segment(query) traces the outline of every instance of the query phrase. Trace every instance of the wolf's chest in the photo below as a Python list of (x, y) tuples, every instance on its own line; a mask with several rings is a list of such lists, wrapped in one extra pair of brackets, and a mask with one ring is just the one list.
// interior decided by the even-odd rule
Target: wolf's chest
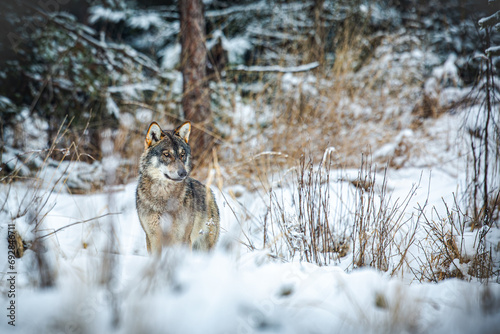
[(159, 218), (161, 227), (164, 235), (167, 235), (171, 241), (175, 243), (182, 242), (187, 242), (193, 227), (192, 218), (188, 211), (181, 209), (171, 212), (166, 211), (161, 214)]

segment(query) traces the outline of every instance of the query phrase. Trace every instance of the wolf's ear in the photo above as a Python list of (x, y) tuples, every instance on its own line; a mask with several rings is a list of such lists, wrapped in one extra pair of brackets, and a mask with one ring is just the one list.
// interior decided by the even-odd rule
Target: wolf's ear
[(161, 140), (162, 136), (162, 131), (160, 127), (156, 122), (152, 122), (149, 127), (148, 130), (145, 141), (145, 149), (149, 148), (152, 145)]
[(187, 143), (188, 143), (190, 133), (191, 129), (191, 123), (188, 121), (187, 121), (173, 131), (175, 132), (174, 133), (179, 136)]

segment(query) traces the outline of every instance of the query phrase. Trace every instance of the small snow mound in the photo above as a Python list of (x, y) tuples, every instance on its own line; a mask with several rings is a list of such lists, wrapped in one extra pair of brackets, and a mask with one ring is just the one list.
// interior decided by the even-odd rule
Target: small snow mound
[(404, 144), (407, 139), (413, 137), (414, 133), (411, 129), (404, 129), (395, 137), (393, 141), (386, 144), (381, 147), (373, 153), (373, 158), (376, 159), (384, 158), (395, 157), (397, 150)]
[(461, 85), (461, 80), (459, 75), (459, 71), (455, 63), (457, 60), (457, 55), (453, 53), (448, 56), (448, 57), (444, 64), (440, 66), (435, 67), (432, 72), (432, 76), (438, 80), (442, 87), (450, 86), (457, 86)]

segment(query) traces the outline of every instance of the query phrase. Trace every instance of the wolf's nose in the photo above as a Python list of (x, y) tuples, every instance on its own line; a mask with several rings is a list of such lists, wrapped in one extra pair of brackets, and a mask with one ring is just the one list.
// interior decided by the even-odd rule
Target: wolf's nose
[(183, 178), (187, 176), (187, 174), (186, 170), (182, 169), (183, 170), (179, 170), (177, 173), (179, 177)]

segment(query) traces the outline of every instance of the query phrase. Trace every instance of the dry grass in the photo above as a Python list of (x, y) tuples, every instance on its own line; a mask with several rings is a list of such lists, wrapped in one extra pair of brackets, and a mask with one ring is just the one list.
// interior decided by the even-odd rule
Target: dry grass
[[(68, 184), (74, 168), (69, 162), (77, 163), (90, 156), (79, 150), (79, 143), (72, 142), (67, 148), (62, 149), (58, 148), (60, 143), (72, 137), (70, 133), (71, 122), (65, 122), (60, 127), (49, 149), (31, 152), (18, 156), (18, 165), (9, 173), (1, 178), (4, 193), (0, 205), (0, 213), (5, 210), (12, 210), (8, 203), (11, 192), (16, 194), (18, 206), (16, 211), (6, 212), (10, 219), (9, 224), (14, 224), (13, 239), (14, 252), (17, 257), (23, 257), (27, 249), (33, 250), (31, 257), (26, 261), (33, 261), (33, 271), (28, 274), (32, 283), (43, 288), (54, 286), (57, 276), (57, 270), (54, 266), (55, 262), (52, 252), (47, 252), (46, 238), (55, 235), (62, 230), (78, 224), (83, 224), (109, 216), (114, 214), (109, 213), (85, 220), (80, 220), (54, 230), (46, 230), (44, 222), (54, 206), (54, 196), (60, 192), (73, 192)], [(33, 176), (25, 176), (23, 169), (33, 164), (33, 160), (37, 166)], [(22, 182), (25, 186), (24, 191), (12, 190), (16, 182)], [(102, 280), (109, 280), (103, 270)], [(108, 266), (109, 259), (104, 258), (105, 266)], [(60, 156), (59, 160), (54, 160), (53, 156)], [(92, 187), (91, 192), (98, 188)], [(82, 243), (82, 248), (87, 247)], [(113, 231), (109, 234), (113, 236)]]
[[(384, 271), (390, 271), (391, 275), (402, 274), (409, 266), (409, 250), (416, 242), (417, 224), (410, 223), (411, 217), (408, 212), (408, 206), (419, 185), (414, 185), (404, 199), (392, 200), (388, 191), (385, 171), (381, 183), (376, 182), (376, 172), (372, 165), (363, 159), (357, 178), (352, 180), (332, 177), (341, 171), (329, 151), (316, 165), (312, 159), (306, 162), (305, 157), (301, 159), (297, 167), (290, 170), (293, 178), (284, 177), (267, 193), (268, 213), (263, 222), (263, 247), (268, 249), (275, 256), (289, 261), (295, 258), (320, 265), (329, 265), (338, 263), (348, 255), (352, 256), (351, 269), (368, 266)], [(291, 190), (292, 195), (288, 195), (286, 191), (277, 190), (276, 186)], [(353, 196), (348, 195), (352, 191)]]
[(485, 227), (476, 231), (473, 249), (466, 249), (466, 235), (470, 231), (466, 228), (471, 218), (462, 212), (456, 200), (451, 210), (445, 202), (446, 216), (442, 217), (433, 207), (434, 219), (428, 217), (424, 212), (425, 206), (418, 209), (420, 213), (419, 220), (428, 236), (419, 242), (419, 248), (426, 260), (417, 260), (421, 268), (413, 272), (419, 281), (428, 281), (437, 282), (449, 278), (456, 278), (468, 280), (475, 278), (486, 282), (491, 278), (497, 276), (500, 272), (494, 265), (493, 256), (493, 249), (487, 247), (485, 238), (491, 227)]
[[(408, 48), (408, 52), (420, 47), (419, 42), (405, 37), (402, 33), (371, 37), (367, 35), (359, 24), (346, 23), (335, 43), (335, 59), (328, 61), (310, 72), (288, 74), (262, 73), (228, 73), (225, 80), (211, 85), (219, 108), (214, 110), (215, 125), (221, 134), (219, 159), (226, 168), (224, 176), (227, 183), (259, 183), (263, 173), (271, 175), (286, 167), (292, 167), (304, 152), (319, 157), (326, 148), (334, 146), (343, 166), (354, 168), (360, 165), (360, 157), (389, 142), (403, 129), (411, 125), (403, 122), (399, 116), (404, 113), (410, 117), (421, 117), (412, 113), (411, 105), (417, 104), (420, 96), (414, 93), (422, 90), (423, 74), (411, 62), (399, 64), (397, 59), (384, 64), (380, 61), (400, 48)], [(402, 73), (395, 85), (387, 75), (387, 66), (398, 65)], [(273, 161), (252, 158), (262, 152), (277, 152)], [(241, 123), (242, 105), (250, 106), (255, 114), (246, 115), (248, 122)], [(408, 156), (415, 148), (410, 145), (402, 145), (395, 155)], [(377, 160), (381, 165), (387, 163), (391, 157), (384, 157)]]
[[(441, 217), (436, 208), (432, 208), (433, 218), (428, 216), (427, 203), (416, 208), (408, 207), (420, 186), (420, 182), (412, 186), (405, 198), (393, 200), (387, 187), (386, 168), (382, 175), (382, 180), (376, 180), (378, 174), (370, 161), (363, 158), (357, 178), (349, 181), (354, 188), (354, 198), (346, 197), (342, 189), (332, 192), (332, 185), (346, 183), (347, 179), (332, 179), (339, 167), (328, 153), (318, 163), (302, 158), (296, 167), (292, 168), (268, 189), (263, 196), (267, 196), (268, 212), (262, 222), (262, 247), (268, 250), (273, 257), (288, 261), (296, 259), (320, 265), (331, 265), (346, 261), (346, 255), (352, 256), (348, 270), (368, 266), (388, 273), (392, 276), (412, 275), (416, 280), (437, 282), (449, 278), (490, 280), (500, 273), (494, 261), (494, 251), (486, 239), (491, 227), (486, 226), (476, 232), (473, 248), (466, 248), (466, 239), (471, 240), (466, 227), (470, 219), (461, 210), (456, 200), (451, 210), (445, 202), (446, 216)], [(344, 207), (353, 207), (353, 211), (337, 212)]]
[[(9, 224), (14, 224), (15, 228), (13, 232), (16, 236), (15, 241), (15, 254), (20, 257), (23, 256), (26, 249), (30, 249), (34, 251), (34, 255), (33, 264), (37, 271), (33, 279), (41, 288), (52, 287), (55, 283), (55, 271), (50, 262), (46, 257), (43, 236), (41, 238), (43, 221), (51, 209), (50, 198), (64, 181), (62, 172), (60, 175), (52, 174), (47, 181), (42, 175), (44, 169), (49, 163), (50, 157), (54, 155), (58, 142), (64, 137), (67, 132), (67, 124), (62, 124), (50, 149), (42, 152), (31, 152), (23, 162), (7, 175), (2, 178), (2, 182), (6, 185), (6, 195), (1, 207), (0, 211), (3, 211), (7, 204), (12, 187), (15, 181), (22, 181), (28, 183), (30, 187), (19, 201), (19, 206), (16, 211), (11, 217)], [(40, 156), (38, 155), (43, 155), (43, 163), (38, 169), (35, 177), (31, 179), (20, 176), (21, 169), (30, 164), (30, 161)], [(30, 231), (20, 231), (16, 223), (17, 219), (23, 219), (29, 227)], [(66, 150), (67, 154), (77, 153), (74, 144)], [(31, 234), (35, 237), (31, 240), (23, 240), (22, 235)], [(64, 156), (59, 162), (60, 163), (64, 160)]]
[[(387, 189), (387, 169), (384, 170), (383, 178), (379, 187), (376, 182), (376, 172), (373, 168), (371, 163), (363, 159), (356, 182), (356, 200), (353, 231), (353, 258), (352, 263), (354, 268), (358, 267), (369, 266), (382, 271), (387, 271), (391, 268), (389, 258), (396, 256), (400, 257), (399, 263), (391, 269), (393, 274), (399, 270), (405, 261), (405, 256), (415, 240), (416, 227), (409, 231), (411, 218), (407, 217), (409, 203), (420, 184), (413, 185), (408, 194), (403, 200), (396, 199), (393, 203)], [(408, 238), (401, 238), (404, 234), (412, 236)]]
[[(338, 212), (333, 213), (331, 207), (332, 166), (336, 165), (330, 152), (326, 152), (317, 165), (311, 159), (307, 160), (303, 155), (297, 167), (290, 170), (290, 177), (284, 175), (281, 180), (274, 185), (280, 188), (290, 186), (292, 192), (291, 197), (285, 192), (281, 192), (270, 188), (268, 203), (268, 213), (263, 222), (263, 247), (268, 248), (275, 256), (290, 260), (295, 258), (320, 265), (329, 265), (337, 262), (348, 253), (350, 246), (350, 238), (339, 218), (342, 214)], [(342, 203), (342, 197), (338, 200)]]

